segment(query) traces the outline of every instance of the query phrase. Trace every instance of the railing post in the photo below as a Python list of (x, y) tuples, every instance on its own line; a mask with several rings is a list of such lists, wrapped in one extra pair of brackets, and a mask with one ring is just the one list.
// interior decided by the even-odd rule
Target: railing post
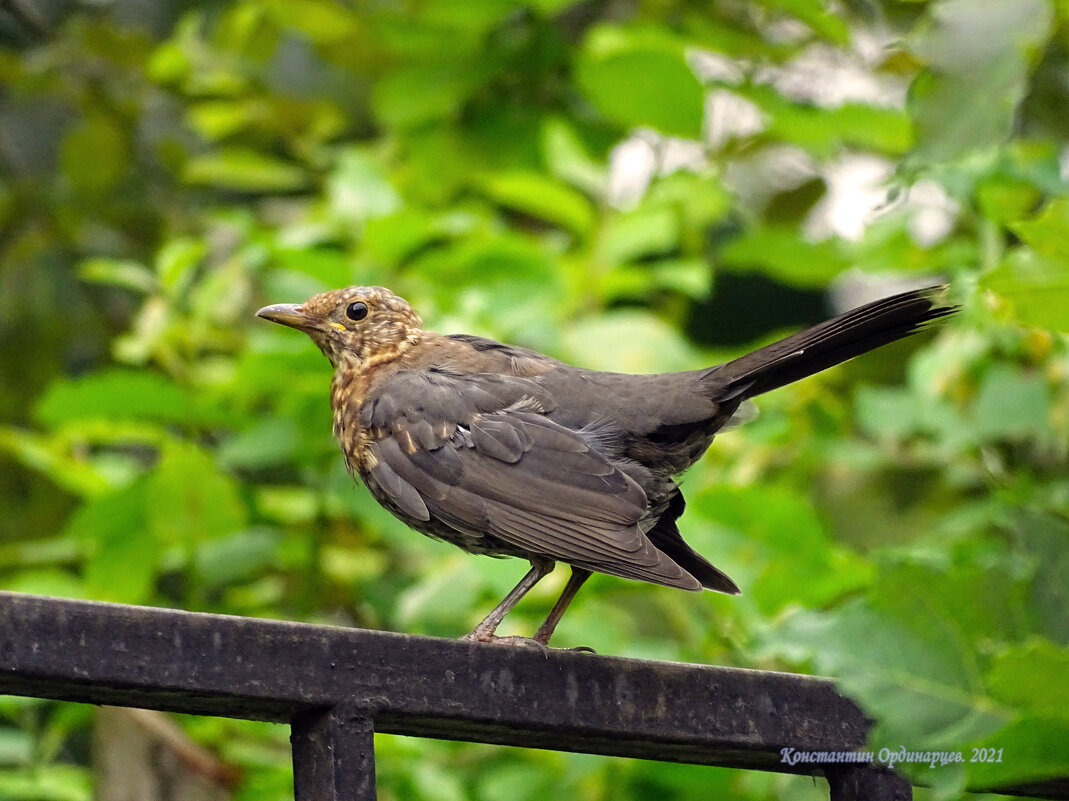
[(866, 766), (854, 766), (826, 772), (830, 790), (830, 801), (912, 801), (912, 787), (907, 781), (893, 771), (884, 767), (870, 765)]
[(291, 721), (291, 739), (294, 771), (295, 801), (374, 801), (376, 797), (374, 753), (374, 722), (368, 711), (338, 704), (331, 708), (298, 713)]

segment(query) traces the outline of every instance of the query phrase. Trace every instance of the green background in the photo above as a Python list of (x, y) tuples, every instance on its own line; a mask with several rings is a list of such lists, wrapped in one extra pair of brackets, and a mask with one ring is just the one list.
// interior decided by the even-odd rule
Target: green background
[[(1069, 354), (1062, 333), (1069, 329), (1069, 4), (1062, 0), (623, 2), (378, 2), (352, 6), (330, 0), (78, 4), (8, 1), (0, 11), (0, 584), (2, 589), (456, 637), (474, 625), (526, 570), (525, 563), (472, 557), (406, 530), (349, 480), (330, 434), (329, 365), (305, 337), (253, 318), (255, 308), (354, 283), (387, 285), (413, 302), (433, 330), (491, 335), (594, 368), (647, 372), (708, 366), (829, 315), (827, 289), (866, 284), (887, 295), (904, 282), (948, 281), (964, 312), (948, 326), (759, 399), (759, 418), (724, 435), (685, 479), (684, 536), (743, 586), (744, 596), (696, 595), (598, 575), (587, 585), (557, 631), (557, 646), (588, 645), (603, 653), (832, 675), (879, 720), (872, 746), (933, 751), (1001, 747), (1003, 763), (908, 769), (929, 786), (918, 798), (956, 799), (965, 789), (1069, 775)], [(382, 799), (823, 798), (827, 788), (812, 779), (380, 736), (377, 751)], [(0, 799), (89, 799), (91, 707), (0, 698)], [(286, 727), (209, 718), (180, 718), (190, 735), (240, 770), (237, 799), (282, 799), (292, 795)], [(829, 213), (843, 166), (869, 166), (878, 177), (863, 229), (844, 230)], [(531, 634), (564, 583), (559, 569), (509, 617), (501, 632)], [(651, 173), (621, 185), (628, 168), (644, 160)]]

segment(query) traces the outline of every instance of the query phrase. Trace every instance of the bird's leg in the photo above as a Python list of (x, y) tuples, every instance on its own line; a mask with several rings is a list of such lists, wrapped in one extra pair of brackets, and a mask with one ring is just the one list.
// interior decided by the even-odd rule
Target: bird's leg
[(586, 580), (591, 576), (592, 572), (585, 569), (573, 566), (571, 575), (560, 596), (544, 622), (539, 628), (534, 637), (536, 641), (548, 646), (548, 642), (561, 618), (579, 589)]
[(489, 642), (493, 640), (495, 631), (507, 614), (511, 611), (524, 595), (532, 589), (538, 582), (552, 571), (554, 567), (554, 561), (534, 556), (531, 560), (531, 569), (505, 597), (472, 631), (465, 635), (461, 639), (470, 641), (483, 642)]

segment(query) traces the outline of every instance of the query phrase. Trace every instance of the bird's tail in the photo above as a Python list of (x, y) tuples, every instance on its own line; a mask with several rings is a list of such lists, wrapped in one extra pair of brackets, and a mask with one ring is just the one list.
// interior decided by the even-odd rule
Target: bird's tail
[(959, 306), (944, 304), (946, 285), (902, 293), (864, 305), (710, 370), (705, 377), (718, 401), (744, 400), (809, 376), (861, 354), (915, 333), (933, 322), (958, 312)]

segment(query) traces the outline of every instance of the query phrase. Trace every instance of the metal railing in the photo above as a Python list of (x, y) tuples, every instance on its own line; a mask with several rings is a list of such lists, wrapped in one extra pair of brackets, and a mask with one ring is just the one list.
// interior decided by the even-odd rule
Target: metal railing
[(870, 721), (827, 680), (792, 674), (609, 657), (576, 652), (480, 644), (373, 631), (0, 593), (0, 693), (289, 723), (292, 738), (296, 801), (366, 801), (375, 798), (373, 733), (379, 732), (782, 772), (813, 773), (827, 777), (832, 801), (911, 799), (911, 786), (895, 773), (873, 764), (818, 765), (783, 761), (782, 748), (805, 752), (851, 751), (864, 746)]

